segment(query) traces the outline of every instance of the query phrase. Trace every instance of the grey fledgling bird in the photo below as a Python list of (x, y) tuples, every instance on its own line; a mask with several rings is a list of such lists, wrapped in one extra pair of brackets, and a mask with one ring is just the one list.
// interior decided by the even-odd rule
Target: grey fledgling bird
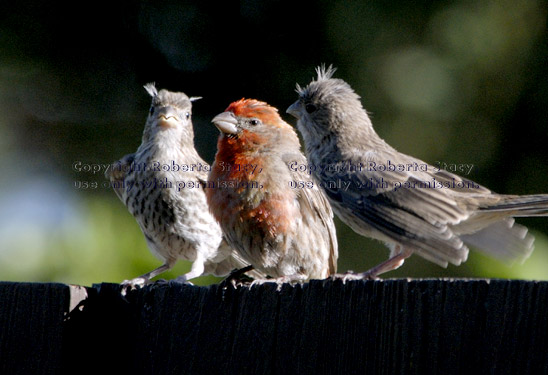
[(176, 278), (182, 283), (204, 274), (227, 275), (232, 269), (245, 267), (247, 264), (240, 260), (224, 240), (220, 227), (209, 211), (204, 190), (204, 183), (207, 179), (210, 167), (198, 154), (194, 146), (194, 135), (191, 117), (193, 101), (200, 98), (190, 97), (181, 92), (158, 91), (153, 84), (146, 84), (145, 89), (152, 97), (152, 102), (145, 126), (141, 144), (136, 153), (127, 155), (117, 162), (113, 163), (106, 173), (117, 195), (137, 221), (146, 239), (148, 246), (152, 253), (164, 262), (160, 267), (131, 280), (127, 280), (122, 283), (130, 287), (141, 286), (148, 283), (150, 279), (172, 268), (179, 258), (193, 262), (190, 272)]
[(322, 185), (337, 216), (359, 234), (383, 241), (391, 250), (389, 259), (355, 278), (372, 278), (401, 266), (406, 258), (415, 253), (443, 267), (449, 264), (459, 265), (467, 259), (470, 244), (490, 255), (505, 261), (524, 260), (532, 253), (534, 239), (525, 227), (514, 223), (513, 217), (548, 215), (548, 195), (499, 195), (471, 181), (399, 152), (389, 145), (377, 135), (359, 97), (347, 83), (340, 79), (332, 78), (334, 68), (318, 67), (318, 77), (305, 88), (297, 87), (299, 99), (286, 110), (298, 119), (297, 126), (303, 137), (309, 164), (308, 169)]

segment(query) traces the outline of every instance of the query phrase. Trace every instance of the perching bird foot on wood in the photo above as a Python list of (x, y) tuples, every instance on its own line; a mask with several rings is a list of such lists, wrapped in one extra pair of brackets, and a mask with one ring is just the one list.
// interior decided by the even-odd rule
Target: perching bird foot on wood
[(381, 279), (377, 276), (372, 274), (368, 271), (361, 273), (357, 273), (352, 271), (348, 271), (344, 273), (339, 273), (331, 275), (331, 279), (334, 280), (341, 280), (344, 285), (347, 281), (364, 280), (377, 280)]
[(302, 284), (308, 279), (302, 275), (298, 274), (294, 275), (282, 276), (277, 278), (265, 279), (260, 279), (254, 280), (250, 285), (250, 289), (254, 286), (261, 285), (268, 283), (273, 283), (277, 284), (277, 291), (281, 291), (283, 284), (288, 283), (292, 286), (298, 284), (296, 283)]
[(220, 284), (222, 289), (226, 289), (230, 285), (235, 289), (240, 286), (249, 285), (255, 280), (246, 274), (246, 272), (253, 270), (253, 266), (250, 265), (239, 269), (234, 269)]
[(121, 284), (121, 295), (125, 297), (129, 291), (134, 291), (132, 290), (140, 289), (146, 285), (146, 284), (150, 281), (142, 277), (138, 277), (130, 280), (124, 280)]

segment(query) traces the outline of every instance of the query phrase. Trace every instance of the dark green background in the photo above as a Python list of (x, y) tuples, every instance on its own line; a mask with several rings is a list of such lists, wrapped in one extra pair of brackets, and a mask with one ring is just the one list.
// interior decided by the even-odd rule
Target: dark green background
[[(296, 99), (295, 83), (306, 85), (314, 75), (314, 68), (323, 62), (338, 67), (336, 76), (349, 82), (362, 98), (379, 134), (397, 149), (430, 162), (475, 164), (468, 177), (498, 192), (519, 194), (548, 193), (548, 122), (547, 3), (533, 0), (405, 2), (397, 1), (227, 1), (220, 4), (202, 1), (98, 1), (86, 2), (3, 1), (0, 10), (0, 280), (58, 281), (80, 284), (128, 279), (160, 265), (149, 252), (135, 221), (111, 191), (102, 188), (103, 175), (74, 171), (74, 162), (97, 164), (109, 163), (138, 147), (150, 100), (141, 85), (153, 81), (160, 87), (204, 97), (193, 106), (197, 150), (209, 163), (213, 160), (218, 132), (209, 120), (224, 109), (230, 102), (246, 96), (263, 100), (279, 108), (283, 118), (292, 124), (296, 123), (284, 110)], [(415, 256), (389, 277), (421, 277), (458, 276), (548, 279), (548, 219), (518, 219), (529, 226), (537, 238), (535, 253), (524, 265), (507, 266), (473, 252), (465, 265), (444, 270)], [(386, 258), (388, 253), (382, 244), (360, 237), (338, 221), (340, 251), (339, 270), (363, 271)], [(75, 188), (76, 181), (98, 182), (97, 189)], [(190, 265), (183, 262), (167, 278), (183, 273)], [(197, 283), (210, 283), (213, 279), (203, 278)]]

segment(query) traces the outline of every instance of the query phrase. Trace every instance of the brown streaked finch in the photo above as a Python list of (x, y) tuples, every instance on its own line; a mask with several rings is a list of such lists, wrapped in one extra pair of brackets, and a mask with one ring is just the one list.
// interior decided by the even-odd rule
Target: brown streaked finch
[(287, 165), (294, 162), (307, 163), (300, 149), (300, 142), (294, 129), (281, 119), (276, 108), (258, 100), (243, 99), (230, 104), (227, 109), (212, 120), (221, 133), (218, 140), (216, 156), (209, 177), (206, 193), (209, 206), (215, 218), (219, 221), (228, 242), (241, 256), (244, 260), (279, 283), (287, 281), (304, 281), (310, 279), (323, 279), (336, 272), (338, 249), (332, 210), (323, 192), (311, 183), (311, 177), (302, 172), (291, 170)]
[(459, 265), (468, 258), (468, 244), (504, 261), (524, 260), (532, 253), (534, 239), (524, 226), (515, 224), (513, 217), (532, 216), (544, 216), (548, 214), (548, 195), (499, 195), (476, 183), (397, 151), (377, 135), (359, 97), (344, 80), (333, 78), (334, 68), (318, 67), (318, 77), (303, 89), (297, 85), (298, 99), (286, 111), (298, 119), (297, 127), (303, 137), (310, 170), (325, 191), (337, 216), (359, 234), (382, 241), (391, 249), (389, 259), (367, 271), (353, 276), (357, 278), (372, 278), (401, 266), (406, 258), (415, 253), (443, 267), (449, 264)]
[(158, 91), (153, 84), (146, 84), (145, 89), (153, 98), (145, 126), (141, 144), (134, 154), (126, 155), (119, 161), (111, 165), (106, 174), (118, 196), (138, 222), (151, 252), (164, 262), (161, 266), (141, 276), (122, 282), (127, 287), (143, 286), (152, 278), (172, 268), (179, 259), (193, 262), (189, 272), (181, 276), (177, 277), (176, 281), (185, 282), (204, 274), (227, 275), (232, 269), (247, 266), (237, 256), (224, 240), (220, 226), (210, 212), (207, 203), (203, 185), (206, 181), (210, 167), (198, 154), (194, 146), (194, 134), (191, 118), (193, 101), (200, 98), (189, 97), (182, 92)]

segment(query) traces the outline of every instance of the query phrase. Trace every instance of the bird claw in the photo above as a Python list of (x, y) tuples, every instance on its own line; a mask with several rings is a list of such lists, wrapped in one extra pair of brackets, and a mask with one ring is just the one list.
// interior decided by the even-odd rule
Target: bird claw
[(149, 281), (149, 280), (142, 277), (138, 277), (130, 280), (124, 280), (121, 284), (122, 289), (121, 290), (121, 295), (125, 297), (129, 291), (134, 291), (132, 290), (140, 289), (150, 282)]
[(277, 291), (281, 291), (282, 287), (285, 283), (288, 283), (293, 286), (297, 284), (297, 283), (301, 284), (306, 280), (301, 277), (297, 276), (281, 276), (281, 277), (269, 279), (257, 279), (252, 282), (251, 283), (249, 287), (251, 288), (256, 285), (262, 285), (268, 283), (273, 283), (277, 284), (276, 292)]
[(188, 278), (183, 275), (184, 276), (180, 276), (168, 282), (178, 283), (182, 284), (191, 285), (193, 286), (194, 285)]
[(341, 280), (344, 285), (347, 281), (364, 280), (378, 280), (379, 278), (375, 275), (368, 271), (361, 273), (356, 273), (352, 271), (348, 271), (348, 272), (340, 274), (335, 274), (331, 275), (331, 279), (334, 280)]
[(235, 289), (240, 286), (246, 285), (250, 285), (254, 280), (249, 276), (245, 275), (246, 272), (251, 270), (254, 268), (251, 266), (247, 266), (242, 268), (231, 271), (229, 275), (223, 280), (222, 280), (220, 284), (223, 289), (226, 289), (230, 285)]
[(281, 278), (271, 279), (257, 279), (252, 281), (249, 286), (250, 289), (254, 287), (255, 286), (263, 285), (267, 283), (276, 283), (277, 287), (276, 286), (276, 291), (280, 291), (282, 287), (282, 286), (285, 281), (281, 280), (285, 277), (279, 277)]

